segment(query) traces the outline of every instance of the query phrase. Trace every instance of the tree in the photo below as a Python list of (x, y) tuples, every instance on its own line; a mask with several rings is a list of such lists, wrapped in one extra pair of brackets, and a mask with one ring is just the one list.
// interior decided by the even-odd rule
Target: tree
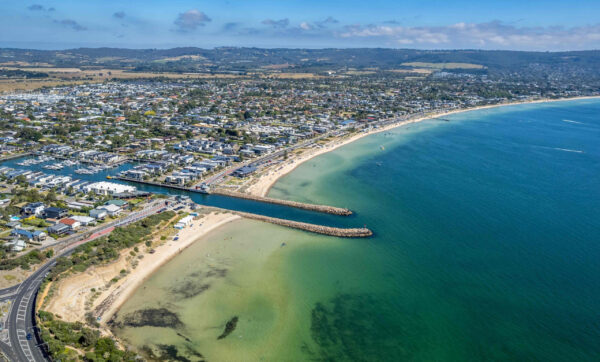
[(57, 197), (56, 193), (54, 189), (51, 189), (47, 194), (45, 198), (45, 202), (49, 204), (53, 203), (57, 201)]
[(17, 133), (17, 138), (18, 138), (29, 141), (38, 141), (44, 136), (40, 132), (32, 128), (24, 128)]

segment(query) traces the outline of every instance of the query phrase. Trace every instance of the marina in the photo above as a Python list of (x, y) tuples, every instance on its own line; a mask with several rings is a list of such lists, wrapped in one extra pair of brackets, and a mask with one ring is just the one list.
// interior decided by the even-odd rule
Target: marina
[[(354, 229), (355, 217), (350, 210), (324, 205), (314, 205), (290, 201), (232, 194), (209, 193), (207, 189), (197, 188), (190, 188), (174, 185), (165, 185), (150, 181), (132, 180), (118, 176), (121, 172), (133, 168), (137, 164), (129, 162), (114, 166), (95, 167), (91, 171), (89, 167), (83, 167), (75, 165), (70, 166), (60, 162), (62, 167), (54, 169), (49, 173), (43, 165), (35, 163), (31, 164), (26, 160), (16, 159), (0, 163), (0, 173), (10, 179), (23, 175), (30, 185), (44, 189), (54, 188), (62, 192), (83, 190), (87, 184), (109, 180), (111, 182), (134, 186), (141, 192), (148, 192), (171, 195), (187, 196), (195, 203), (208, 206), (267, 217), (327, 227), (346, 229)], [(24, 161), (26, 166), (21, 165)]]

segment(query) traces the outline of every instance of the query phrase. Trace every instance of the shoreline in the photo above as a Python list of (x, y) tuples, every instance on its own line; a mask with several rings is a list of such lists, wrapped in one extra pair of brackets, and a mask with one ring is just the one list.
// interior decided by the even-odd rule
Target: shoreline
[[(600, 95), (596, 96), (586, 96), (555, 99), (544, 99), (513, 102), (507, 102), (461, 109), (457, 109), (438, 113), (433, 112), (425, 116), (421, 116), (407, 119), (390, 124), (383, 127), (374, 128), (366, 132), (360, 132), (349, 137), (344, 137), (335, 139), (319, 148), (311, 148), (303, 151), (298, 155), (293, 156), (288, 160), (270, 167), (248, 187), (245, 193), (256, 196), (266, 197), (270, 190), (279, 179), (291, 172), (303, 163), (315, 157), (335, 150), (369, 135), (376, 134), (407, 125), (416, 123), (434, 118), (447, 116), (455, 114), (501, 107), (527, 104), (548, 103), (592, 99), (600, 99)], [(274, 167), (279, 167), (273, 171)]]
[(139, 270), (137, 277), (127, 283), (128, 279), (116, 290), (117, 296), (111, 303), (109, 308), (102, 315), (102, 324), (105, 325), (114, 315), (131, 295), (150, 277), (161, 267), (172, 259), (177, 255), (212, 231), (217, 229), (224, 225), (241, 218), (240, 216), (228, 213), (216, 213), (213, 210), (202, 218), (194, 221), (194, 226), (190, 226), (178, 232), (179, 240), (176, 242), (172, 240), (156, 248), (156, 252), (144, 258), (155, 256), (152, 261), (153, 263), (144, 269), (137, 268), (131, 273), (132, 277), (135, 271)]
[[(139, 264), (117, 282), (105, 288), (106, 283), (114, 277), (119, 274), (118, 269), (128, 266), (126, 259), (130, 249), (126, 250), (116, 262), (93, 269), (84, 273), (72, 275), (62, 282), (56, 294), (49, 301), (46, 310), (62, 316), (63, 320), (70, 321), (84, 321), (86, 312), (91, 311), (96, 318), (100, 318), (100, 329), (106, 334), (113, 335), (107, 323), (138, 288), (162, 266), (207, 234), (230, 222), (240, 219), (242, 217), (232, 214), (213, 210), (209, 210), (203, 217), (194, 221), (193, 226), (188, 226), (177, 233), (179, 240), (175, 241), (171, 236), (161, 244), (155, 247), (155, 253), (143, 252), (144, 258), (139, 260)], [(105, 287), (94, 301), (89, 310), (85, 309), (91, 287), (98, 289)]]
[[(194, 221), (194, 227), (187, 227), (179, 232), (179, 241), (167, 240), (162, 244), (157, 246), (154, 254), (145, 253), (138, 267), (134, 269), (119, 283), (114, 284), (99, 297), (92, 310), (101, 307), (102, 303), (108, 301), (107, 307), (97, 316), (101, 317), (101, 330), (117, 340), (108, 324), (121, 307), (141, 285), (164, 265), (185, 249), (203, 238), (210, 232), (219, 229), (221, 226), (242, 218), (233, 214), (216, 211), (208, 208), (208, 212), (203, 218)], [(466, 112), (517, 105), (593, 99), (599, 99), (600, 96), (590, 96), (556, 99), (545, 99), (487, 105), (438, 113), (434, 113), (393, 123), (383, 127), (372, 129), (367, 132), (360, 132), (347, 137), (337, 138), (319, 147), (314, 147), (307, 149), (283, 162), (272, 166), (266, 173), (257, 178), (257, 182), (249, 186), (245, 192), (260, 196), (265, 196), (277, 180), (291, 172), (304, 162), (370, 135), (387, 131), (391, 129), (439, 117)], [(94, 286), (92, 285), (78, 286), (77, 293), (81, 298), (82, 290), (88, 291)], [(82, 321), (86, 318), (82, 316), (76, 320)], [(71, 282), (65, 284), (75, 284)], [(55, 295), (53, 299), (59, 297)]]

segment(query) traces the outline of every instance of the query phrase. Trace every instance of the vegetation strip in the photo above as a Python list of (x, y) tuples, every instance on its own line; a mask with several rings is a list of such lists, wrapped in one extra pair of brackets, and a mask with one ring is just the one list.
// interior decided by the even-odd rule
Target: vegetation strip
[[(84, 353), (85, 359), (91, 361), (102, 361), (106, 360), (123, 361), (136, 361), (136, 355), (119, 349), (114, 340), (106, 337), (101, 337), (97, 327), (99, 326), (91, 312), (86, 317), (86, 325), (80, 322), (72, 323), (58, 320), (59, 317), (39, 309), (38, 316), (42, 339), (47, 343), (49, 352), (54, 360), (72, 360), (74, 353)], [(152, 215), (124, 227), (118, 227), (109, 235), (79, 246), (75, 249), (74, 253), (68, 256), (58, 258), (56, 265), (51, 271), (39, 290), (44, 290), (48, 283), (58, 280), (65, 273), (79, 273), (83, 272), (93, 265), (106, 264), (119, 258), (119, 251), (146, 241), (146, 246), (151, 246), (148, 238), (157, 227), (176, 216), (172, 210)], [(50, 298), (52, 293), (48, 293)]]

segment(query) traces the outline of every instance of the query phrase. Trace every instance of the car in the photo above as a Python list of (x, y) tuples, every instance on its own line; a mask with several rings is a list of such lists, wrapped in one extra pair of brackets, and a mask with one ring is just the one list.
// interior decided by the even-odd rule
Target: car
[(33, 337), (31, 333), (29, 333), (26, 335), (26, 339), (28, 340), (32, 340)]
[(179, 238), (177, 235), (176, 238), (175, 236), (173, 240), (177, 241)]

